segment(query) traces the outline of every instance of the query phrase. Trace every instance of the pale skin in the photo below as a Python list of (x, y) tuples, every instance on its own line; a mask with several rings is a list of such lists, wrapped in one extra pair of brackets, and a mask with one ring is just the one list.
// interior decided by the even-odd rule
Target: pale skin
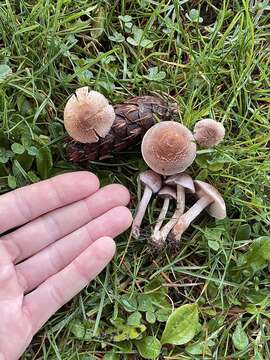
[(0, 233), (4, 234), (0, 239), (0, 307), (1, 311), (0, 332), (0, 360), (17, 360), (22, 354), (30, 343), (34, 335), (54, 313), (77, 294), (93, 279), (97, 276), (113, 257), (115, 252), (115, 245), (113, 238), (123, 232), (131, 225), (132, 219), (129, 210), (125, 207), (129, 202), (129, 193), (123, 186), (115, 184), (100, 188), (98, 178), (93, 174), (86, 172), (78, 172), (58, 176), (54, 178), (13, 191), (0, 197)]

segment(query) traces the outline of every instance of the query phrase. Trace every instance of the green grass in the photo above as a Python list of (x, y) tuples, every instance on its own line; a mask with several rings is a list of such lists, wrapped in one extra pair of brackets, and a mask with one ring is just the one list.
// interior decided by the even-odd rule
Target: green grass
[[(129, 239), (129, 232), (118, 239), (118, 252), (113, 262), (103, 274), (75, 299), (53, 317), (33, 341), (22, 359), (102, 359), (106, 352), (108, 359), (129, 358), (139, 358), (134, 341), (124, 343), (116, 341), (114, 334), (116, 326), (111, 323), (120, 317), (126, 323), (129, 316), (139, 308), (146, 330), (141, 336), (150, 335), (160, 339), (169, 311), (186, 303), (198, 303), (201, 329), (189, 344), (202, 343), (200, 354), (194, 355), (185, 346), (163, 347), (161, 359), (270, 359), (270, 330), (269, 324), (270, 290), (269, 269), (265, 259), (270, 252), (269, 245), (263, 254), (256, 250), (250, 252), (251, 244), (259, 237), (269, 235), (270, 227), (270, 158), (269, 154), (270, 134), (270, 47), (270, 19), (267, 1), (219, 1), (139, 0), (135, 1), (3, 0), (0, 6), (0, 64), (7, 64), (0, 67), (0, 114), (1, 118), (0, 145), (0, 192), (79, 167), (64, 161), (64, 148), (63, 109), (67, 98), (77, 87), (85, 85), (102, 92), (115, 104), (130, 96), (159, 93), (174, 98), (179, 104), (179, 120), (192, 130), (196, 121), (204, 117), (212, 117), (224, 123), (227, 132), (225, 141), (214, 150), (199, 151), (196, 161), (188, 171), (193, 177), (213, 183), (224, 196), (228, 209), (228, 218), (224, 221), (216, 222), (204, 213), (183, 236), (181, 249), (175, 257), (163, 251), (153, 260), (147, 245), (152, 223), (157, 219), (160, 203), (154, 200), (149, 210), (140, 241)], [(100, 176), (102, 183), (119, 182), (127, 186), (133, 195), (132, 210), (137, 206), (137, 174), (145, 166), (136, 148), (107, 162), (89, 164), (87, 168)], [(233, 336), (237, 324), (241, 323), (248, 338), (248, 345), (241, 350), (236, 348)], [(160, 289), (153, 293), (163, 298), (165, 310), (159, 312), (158, 320), (153, 324), (149, 317), (160, 308), (152, 304), (153, 290), (149, 290), (149, 284)], [(243, 334), (239, 342), (246, 341)]]

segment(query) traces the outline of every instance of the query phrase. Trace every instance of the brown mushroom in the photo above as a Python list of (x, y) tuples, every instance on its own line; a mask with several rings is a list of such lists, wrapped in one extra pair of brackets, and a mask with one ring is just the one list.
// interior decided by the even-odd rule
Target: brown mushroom
[(220, 193), (211, 185), (207, 183), (200, 181), (196, 180), (194, 181), (196, 192), (196, 196), (198, 197), (198, 201), (186, 212), (179, 218), (177, 223), (174, 227), (171, 233), (172, 237), (174, 241), (179, 242), (183, 233), (189, 226), (194, 219), (206, 208), (206, 209), (210, 215), (218, 219), (222, 219), (226, 217), (226, 206), (224, 201)]
[(199, 145), (203, 147), (208, 148), (218, 145), (223, 139), (225, 135), (225, 129), (222, 123), (216, 121), (212, 119), (202, 119), (195, 124), (194, 131), (194, 137), (196, 141)]
[(179, 123), (172, 121), (164, 121), (156, 124), (147, 131), (143, 139), (141, 149), (143, 158), (150, 168), (156, 172), (163, 175), (172, 175), (183, 171), (192, 164), (196, 155), (196, 145), (195, 140), (191, 132), (184, 126)]
[(170, 201), (177, 198), (175, 189), (173, 187), (169, 186), (165, 186), (159, 191), (158, 196), (164, 200), (162, 208), (155, 226), (152, 237), (152, 242), (158, 247), (162, 246), (163, 241), (159, 241), (163, 239), (160, 235), (160, 229), (168, 211), (169, 207)]
[(145, 187), (144, 191), (143, 196), (139, 204), (137, 212), (135, 217), (133, 221), (132, 229), (132, 233), (135, 238), (139, 238), (140, 234), (140, 227), (145, 213), (149, 202), (151, 198), (153, 193), (157, 193), (160, 189), (162, 185), (162, 180), (160, 175), (151, 170), (147, 170), (139, 175), (140, 180), (141, 182)]
[(185, 205), (185, 192), (186, 190), (192, 193), (195, 193), (195, 189), (193, 180), (189, 175), (184, 173), (180, 173), (180, 174), (173, 175), (168, 178), (165, 182), (166, 184), (171, 185), (176, 185), (177, 187), (177, 202), (176, 209), (171, 219), (163, 227), (160, 231), (159, 234), (163, 241), (165, 242), (169, 233), (176, 224), (180, 216), (184, 213)]
[(115, 119), (115, 113), (113, 107), (109, 104), (107, 99), (100, 93), (92, 90), (90, 91), (88, 87), (83, 87), (76, 90), (75, 94), (68, 100), (64, 110), (64, 125), (69, 135), (75, 140), (82, 143), (94, 143), (98, 141), (99, 137), (103, 138), (108, 134)]

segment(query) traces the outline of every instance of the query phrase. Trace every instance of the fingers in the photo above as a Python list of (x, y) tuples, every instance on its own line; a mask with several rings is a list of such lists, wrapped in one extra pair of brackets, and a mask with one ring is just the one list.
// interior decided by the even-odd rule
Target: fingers
[(129, 193), (123, 186), (115, 184), (104, 187), (88, 197), (82, 200), (77, 202), (53, 211), (25, 225), (12, 233), (2, 237), (10, 254), (12, 255), (13, 261), (17, 263), (36, 253), (50, 244), (74, 231), (100, 215), (115, 207), (128, 204), (129, 200)]
[(21, 263), (16, 266), (17, 275), (20, 283), (26, 292), (30, 291), (54, 274), (55, 274), (66, 266), (88, 247), (98, 239), (104, 236), (115, 237), (127, 229), (131, 225), (132, 219), (131, 215), (128, 209), (124, 207), (118, 207), (112, 209), (106, 213), (92, 221), (90, 223), (51, 245), (27, 260)]
[(89, 247), (69, 265), (60, 272), (50, 278), (33, 292), (25, 297), (24, 306), (32, 321), (34, 333), (60, 308), (73, 297), (81, 291), (90, 281), (96, 277), (112, 258), (115, 252), (115, 243), (111, 238), (105, 237), (98, 240)]
[(26, 223), (39, 216), (55, 209), (84, 198), (97, 191), (99, 187), (99, 183), (98, 179), (95, 175), (88, 172), (76, 172), (57, 176), (49, 180), (43, 181), (11, 192), (0, 197), (0, 233), (4, 232), (8, 230)]
[(4, 300), (6, 301), (10, 301), (14, 299), (19, 296), (20, 292), (21, 289), (20, 289), (18, 284), (15, 269), (8, 254), (0, 239), (0, 302)]

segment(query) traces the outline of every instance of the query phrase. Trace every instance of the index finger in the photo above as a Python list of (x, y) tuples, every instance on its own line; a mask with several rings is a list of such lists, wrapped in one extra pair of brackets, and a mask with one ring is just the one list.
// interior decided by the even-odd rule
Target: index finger
[(0, 197), (0, 233), (22, 225), (44, 214), (53, 210), (82, 199), (97, 191), (99, 187), (99, 180), (94, 174), (84, 171), (80, 171), (57, 176), (53, 178), (15, 190)]

